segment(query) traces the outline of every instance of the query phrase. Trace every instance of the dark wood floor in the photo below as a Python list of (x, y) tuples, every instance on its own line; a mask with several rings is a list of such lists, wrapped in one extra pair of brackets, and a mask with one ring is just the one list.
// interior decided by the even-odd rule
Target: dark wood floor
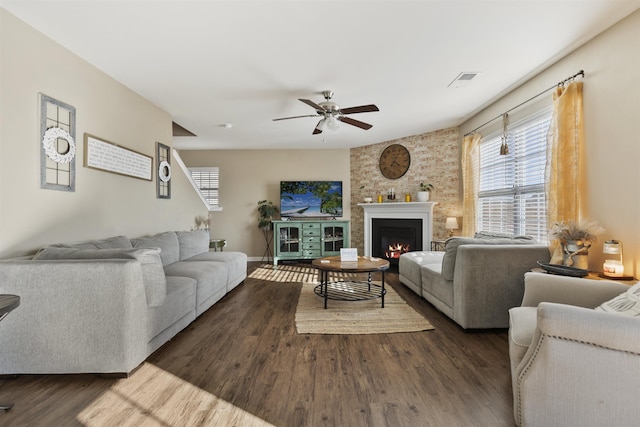
[(252, 276), (154, 354), (131, 377), (124, 379), (108, 379), (87, 375), (35, 375), (0, 381), (0, 401), (12, 401), (16, 404), (11, 411), (0, 413), (0, 426), (118, 426), (122, 425), (177, 426), (213, 425), (344, 426), (513, 426), (508, 350), (505, 330), (466, 332), (399, 283), (397, 274), (386, 274), (387, 280), (405, 300), (430, 320), (436, 330), (413, 333), (366, 335), (297, 335), (294, 323), (295, 308), (301, 287), (297, 276), (284, 273), (273, 282), (255, 278), (270, 270), (252, 262), (249, 271)]

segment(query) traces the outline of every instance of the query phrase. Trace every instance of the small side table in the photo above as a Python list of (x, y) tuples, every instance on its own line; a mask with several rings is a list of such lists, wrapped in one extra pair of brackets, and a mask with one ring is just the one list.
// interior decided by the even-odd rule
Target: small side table
[[(20, 297), (15, 295), (4, 294), (0, 294), (0, 321), (6, 317), (9, 313), (20, 305)], [(13, 406), (13, 404), (0, 403), (0, 411), (6, 411), (10, 410)]]
[(213, 248), (216, 253), (218, 249), (219, 248), (222, 252), (225, 245), (226, 247), (226, 240), (224, 239), (211, 239), (210, 242), (209, 248)]
[(445, 251), (445, 247), (446, 241), (431, 241), (431, 251)]

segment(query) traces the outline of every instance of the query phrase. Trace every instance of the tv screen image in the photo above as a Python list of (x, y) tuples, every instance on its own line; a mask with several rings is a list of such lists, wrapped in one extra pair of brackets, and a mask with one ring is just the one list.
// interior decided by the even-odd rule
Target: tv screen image
[(342, 201), (342, 181), (281, 181), (280, 186), (280, 214), (281, 218), (308, 218), (331, 217), (341, 217), (343, 212)]

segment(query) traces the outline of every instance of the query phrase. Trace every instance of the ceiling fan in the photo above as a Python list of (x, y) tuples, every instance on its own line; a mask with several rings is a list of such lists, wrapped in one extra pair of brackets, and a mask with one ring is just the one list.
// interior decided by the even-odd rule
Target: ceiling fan
[(370, 129), (372, 125), (345, 116), (350, 114), (379, 111), (378, 107), (372, 104), (341, 109), (338, 105), (330, 100), (333, 96), (334, 92), (330, 90), (326, 90), (321, 93), (326, 100), (317, 104), (311, 100), (305, 99), (299, 99), (299, 100), (315, 109), (317, 114), (311, 115), (304, 115), (272, 119), (275, 121), (306, 117), (322, 117), (311, 134), (320, 134), (324, 130), (335, 130), (338, 126), (338, 121), (366, 130)]

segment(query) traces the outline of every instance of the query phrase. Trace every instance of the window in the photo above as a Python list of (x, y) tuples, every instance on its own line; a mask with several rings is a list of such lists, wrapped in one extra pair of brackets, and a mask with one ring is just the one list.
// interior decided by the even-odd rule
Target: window
[(477, 226), (477, 230), (531, 236), (541, 243), (547, 243), (545, 187), (546, 139), (551, 120), (551, 107), (509, 126), (508, 135), (509, 155), (500, 155), (501, 136), (499, 132), (488, 136), (480, 145), (480, 163)]
[(219, 196), (218, 192), (219, 188), (219, 167), (198, 167), (196, 168), (189, 168), (192, 179), (210, 209), (214, 209), (219, 207)]

